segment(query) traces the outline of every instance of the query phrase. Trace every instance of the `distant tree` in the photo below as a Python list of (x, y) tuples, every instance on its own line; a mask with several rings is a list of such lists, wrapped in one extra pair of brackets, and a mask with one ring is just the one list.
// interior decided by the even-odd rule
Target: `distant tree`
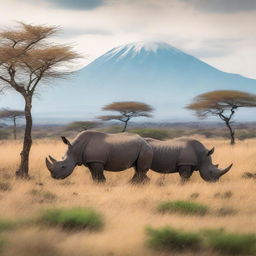
[(240, 91), (228, 90), (222, 90), (218, 91), (214, 91), (205, 93), (198, 96), (194, 98), (193, 102), (185, 107), (196, 112), (197, 116), (201, 118), (205, 118), (209, 116), (216, 116), (226, 123), (225, 124), (229, 131), (230, 135), (230, 143), (231, 145), (235, 144), (235, 135), (234, 128), (232, 128), (232, 119), (235, 113), (238, 108), (247, 107), (256, 107), (256, 95), (245, 92)]
[(69, 131), (82, 131), (95, 128), (99, 126), (100, 123), (95, 121), (75, 121), (77, 122), (73, 122), (67, 125), (66, 130)]
[(103, 115), (98, 118), (104, 121), (114, 120), (118, 120), (124, 123), (124, 126), (122, 132), (126, 132), (127, 125), (131, 118), (138, 117), (151, 117), (151, 114), (148, 114), (153, 111), (153, 109), (150, 105), (140, 102), (129, 101), (127, 102), (115, 102), (107, 105), (102, 108), (102, 110), (119, 112), (119, 115)]
[(25, 102), (25, 119), (26, 121), (23, 148), (21, 154), (21, 158), (20, 165), (16, 173), (16, 177), (28, 178), (29, 166), (29, 155), (32, 144), (32, 139), (31, 135), (32, 129), (32, 116), (31, 112), (32, 106), (32, 99), (37, 91), (41, 81), (45, 79), (48, 81), (54, 78), (62, 77), (68, 73), (61, 71), (60, 67), (79, 57), (68, 45), (58, 45), (48, 41), (49, 38), (57, 33), (58, 29), (57, 27), (45, 26), (38, 26), (22, 23), (20, 22), (16, 28), (11, 28), (0, 33), (0, 89), (3, 90), (8, 88), (13, 89), (23, 97)]
[(16, 133), (17, 127), (16, 122), (17, 118), (23, 118), (25, 115), (24, 111), (8, 109), (1, 109), (0, 112), (0, 119), (4, 119), (9, 120), (13, 122), (13, 134), (15, 141), (17, 138), (17, 131)]

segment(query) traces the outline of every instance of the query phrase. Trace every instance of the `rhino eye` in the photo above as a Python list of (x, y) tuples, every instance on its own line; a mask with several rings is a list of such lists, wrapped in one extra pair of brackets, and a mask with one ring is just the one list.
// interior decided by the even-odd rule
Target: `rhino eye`
[(62, 165), (61, 168), (62, 169), (64, 169), (66, 167)]

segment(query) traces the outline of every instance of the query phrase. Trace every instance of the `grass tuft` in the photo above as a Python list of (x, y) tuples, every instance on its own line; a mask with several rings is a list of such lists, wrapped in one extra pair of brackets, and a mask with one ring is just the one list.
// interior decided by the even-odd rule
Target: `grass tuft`
[(0, 191), (10, 191), (11, 190), (11, 186), (10, 183), (6, 182), (0, 182)]
[(57, 198), (56, 194), (53, 193), (49, 191), (47, 191), (42, 194), (43, 198), (47, 201), (53, 201), (57, 199)]
[(190, 196), (191, 199), (195, 199), (199, 197), (199, 193), (192, 193)]
[(218, 209), (217, 208), (216, 214), (219, 216), (224, 216), (235, 215), (237, 213), (236, 210), (232, 209), (234, 208), (228, 207), (222, 207)]
[(59, 226), (65, 229), (74, 230), (80, 230), (84, 229), (97, 230), (103, 227), (103, 220), (101, 215), (92, 209), (86, 208), (72, 208), (70, 209), (54, 209), (45, 211), (40, 217), (40, 222), (51, 226)]
[(226, 255), (256, 255), (256, 234), (241, 234), (229, 233), (222, 229), (216, 230), (206, 230), (194, 232), (190, 232), (181, 230), (174, 229), (168, 226), (156, 229), (149, 227), (146, 228), (146, 232), (148, 236), (147, 245), (154, 249), (172, 251), (196, 251), (200, 250), (205, 251), (213, 251), (219, 254)]
[(34, 197), (36, 197), (35, 201), (42, 203), (50, 203), (54, 201), (56, 201), (57, 197), (57, 195), (49, 191), (45, 191), (41, 189), (31, 189), (29, 192), (30, 195)]
[(19, 222), (15, 222), (13, 221), (4, 219), (0, 219), (0, 232), (10, 230), (16, 227), (17, 227), (18, 223)]
[(149, 238), (148, 237), (147, 243), (151, 248), (158, 249), (179, 251), (190, 250), (194, 251), (199, 250), (202, 246), (202, 241), (200, 235), (196, 233), (191, 233), (180, 230), (178, 230), (168, 227), (158, 228), (160, 229), (154, 229), (150, 227), (146, 227), (146, 232)]
[(256, 253), (256, 235), (254, 234), (241, 234), (229, 233), (223, 230), (208, 230), (204, 232), (206, 234), (208, 242), (208, 246), (212, 249), (221, 253), (221, 254), (228, 255), (226, 254), (233, 255), (240, 255), (244, 254), (249, 255), (255, 255)]
[(256, 173), (246, 172), (244, 172), (242, 176), (242, 178), (247, 179), (256, 179)]
[(171, 213), (176, 212), (184, 214), (193, 215), (204, 215), (206, 214), (208, 210), (208, 206), (201, 204), (199, 204), (194, 202), (186, 201), (182, 201), (178, 200), (176, 201), (169, 201), (160, 203), (157, 207), (157, 211), (163, 213)]

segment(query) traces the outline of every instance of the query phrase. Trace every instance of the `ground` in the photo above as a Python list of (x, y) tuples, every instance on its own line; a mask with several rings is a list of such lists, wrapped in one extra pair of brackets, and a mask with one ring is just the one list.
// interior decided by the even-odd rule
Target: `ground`
[[(240, 141), (234, 146), (230, 146), (226, 140), (220, 139), (200, 139), (209, 149), (215, 146), (215, 152), (212, 158), (215, 164), (219, 163), (221, 167), (227, 167), (232, 161), (234, 165), (230, 172), (221, 178), (220, 182), (211, 184), (203, 181), (198, 174), (194, 173), (192, 179), (186, 184), (182, 185), (177, 174), (162, 175), (149, 171), (148, 176), (152, 179), (149, 184), (141, 186), (134, 186), (127, 183), (134, 173), (132, 169), (117, 173), (106, 172), (107, 181), (105, 185), (97, 185), (92, 182), (89, 172), (85, 167), (77, 167), (69, 178), (59, 181), (51, 178), (44, 162), (45, 157), (49, 154), (59, 159), (65, 154), (66, 146), (59, 140), (35, 140), (32, 149), (30, 171), (32, 179), (28, 181), (22, 181), (14, 179), (14, 174), (19, 162), (19, 153), (21, 149), (21, 141), (13, 141), (9, 140), (0, 142), (1, 167), (0, 172), (0, 218), (16, 219), (29, 218), (37, 215), (44, 209), (59, 207), (91, 207), (103, 214), (105, 225), (102, 231), (94, 231), (66, 232), (57, 228), (29, 227), (8, 232), (5, 235), (10, 244), (7, 248), (7, 255), (29, 256), (36, 253), (40, 255), (78, 255), (107, 256), (161, 255), (145, 245), (146, 236), (145, 231), (145, 226), (159, 227), (167, 225), (176, 228), (193, 231), (206, 228), (224, 228), (228, 231), (239, 233), (246, 233), (255, 232), (256, 226), (256, 180), (252, 178), (241, 178), (244, 172), (256, 173), (256, 139)], [(167, 200), (190, 200), (210, 206), (210, 212), (204, 216), (186, 216), (179, 214), (158, 214), (155, 209), (158, 203)], [(203, 253), (197, 255), (209, 255), (209, 252)], [(181, 255), (194, 255), (188, 252)]]

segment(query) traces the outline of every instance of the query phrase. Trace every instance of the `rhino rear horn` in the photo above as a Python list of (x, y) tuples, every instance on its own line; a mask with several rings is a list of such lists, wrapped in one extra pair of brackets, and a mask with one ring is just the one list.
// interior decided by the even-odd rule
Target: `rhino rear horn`
[(209, 156), (213, 154), (215, 149), (214, 146), (212, 149), (207, 152), (207, 156)]
[(57, 162), (57, 160), (56, 160), (52, 157), (49, 155), (49, 157), (51, 161), (53, 164)]
[(69, 146), (71, 146), (71, 144), (67, 138), (63, 136), (61, 136), (61, 138), (64, 143), (65, 144)]
[(224, 175), (226, 173), (232, 168), (233, 164), (233, 162), (231, 165), (226, 168), (222, 170), (220, 170), (220, 176)]
[(48, 169), (52, 174), (53, 171), (53, 165), (48, 159), (47, 157), (45, 160), (46, 164), (46, 165)]

